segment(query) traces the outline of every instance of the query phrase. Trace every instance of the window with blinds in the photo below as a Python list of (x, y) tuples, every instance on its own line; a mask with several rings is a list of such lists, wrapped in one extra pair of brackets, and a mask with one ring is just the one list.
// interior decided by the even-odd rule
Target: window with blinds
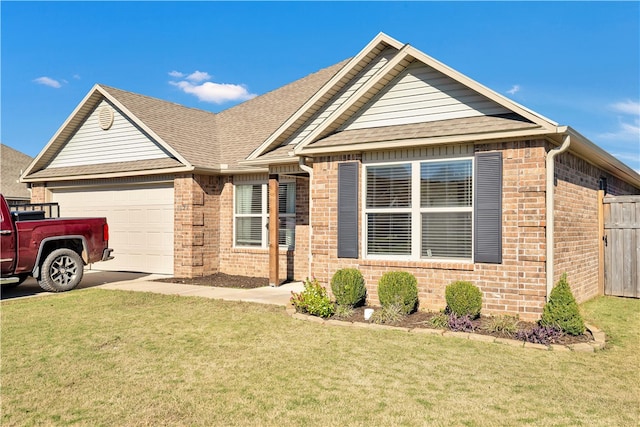
[[(269, 218), (268, 193), (268, 186), (265, 182), (261, 184), (244, 184), (235, 186), (234, 229), (235, 227), (234, 245), (242, 247), (268, 247), (268, 222)], [(279, 184), (279, 245), (293, 250), (295, 243), (295, 224), (296, 220), (295, 203), (295, 182), (285, 182)]]
[(366, 254), (375, 258), (397, 258), (414, 259), (429, 258), (470, 260), (472, 256), (473, 236), (473, 159), (461, 159), (430, 161), (415, 161), (398, 164), (372, 165), (366, 166), (365, 210), (366, 232)]

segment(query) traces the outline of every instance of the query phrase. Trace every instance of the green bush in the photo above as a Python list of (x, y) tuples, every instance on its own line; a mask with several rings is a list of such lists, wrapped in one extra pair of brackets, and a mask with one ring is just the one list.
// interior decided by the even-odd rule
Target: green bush
[(585, 326), (577, 304), (567, 281), (566, 273), (564, 273), (552, 291), (549, 297), (549, 301), (545, 304), (540, 322), (541, 326), (547, 326), (556, 327), (560, 329), (564, 332), (571, 335), (582, 335), (585, 331)]
[(467, 315), (473, 318), (477, 318), (480, 313), (482, 305), (482, 294), (478, 287), (469, 282), (463, 281), (456, 281), (446, 287), (445, 293), (445, 297), (448, 309), (452, 313), (458, 316), (463, 316)]
[(431, 317), (428, 321), (428, 323), (431, 327), (439, 329), (444, 329), (448, 328), (449, 316), (444, 313), (438, 313)]
[(383, 307), (379, 310), (375, 310), (370, 319), (372, 323), (381, 324), (390, 324), (398, 322), (404, 318), (406, 314), (405, 314), (403, 305), (399, 303), (395, 303)]
[(384, 274), (380, 279), (378, 285), (378, 294), (380, 302), (383, 308), (396, 304), (401, 304), (403, 313), (408, 314), (412, 312), (416, 309), (418, 302), (417, 280), (413, 275), (407, 272), (397, 271), (392, 271)]
[(299, 293), (292, 292), (291, 302), (294, 306), (297, 312), (309, 313), (309, 314), (325, 318), (331, 316), (335, 310), (334, 306), (329, 297), (326, 290), (316, 279), (310, 280), (307, 278), (305, 282), (303, 291)]
[(355, 307), (364, 304), (366, 293), (365, 281), (359, 270), (354, 268), (347, 268), (336, 271), (331, 280), (331, 289), (338, 305)]
[(489, 318), (486, 326), (486, 330), (492, 333), (502, 333), (511, 336), (515, 335), (518, 331), (519, 325), (519, 319), (517, 315), (515, 316), (506, 315), (502, 316), (494, 316)]

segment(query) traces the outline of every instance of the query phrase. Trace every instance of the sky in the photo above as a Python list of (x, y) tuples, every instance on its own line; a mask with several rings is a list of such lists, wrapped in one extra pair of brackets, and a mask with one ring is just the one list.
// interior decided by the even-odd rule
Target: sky
[(96, 82), (215, 113), (272, 90), (357, 54), (380, 32), (407, 43), (495, 91), (556, 122), (568, 125), (639, 172), (640, 166), (640, 2), (243, 2), (0, 2), (1, 71), (0, 84), (0, 142), (32, 156), (36, 157)]

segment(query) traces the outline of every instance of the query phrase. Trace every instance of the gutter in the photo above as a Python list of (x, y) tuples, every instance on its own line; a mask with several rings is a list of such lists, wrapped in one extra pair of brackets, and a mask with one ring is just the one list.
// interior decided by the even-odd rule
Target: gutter
[(313, 202), (313, 198), (311, 195), (313, 179), (313, 168), (307, 165), (305, 157), (299, 157), (299, 166), (301, 169), (309, 174), (309, 194), (308, 198), (309, 202), (309, 229), (308, 236), (309, 240), (308, 249), (308, 278), (313, 277), (312, 270), (312, 245), (313, 229), (312, 222)]
[(565, 134), (562, 145), (548, 152), (546, 158), (546, 250), (546, 301), (548, 302), (550, 294), (554, 285), (554, 206), (555, 157), (569, 149), (571, 142), (571, 138), (569, 134)]

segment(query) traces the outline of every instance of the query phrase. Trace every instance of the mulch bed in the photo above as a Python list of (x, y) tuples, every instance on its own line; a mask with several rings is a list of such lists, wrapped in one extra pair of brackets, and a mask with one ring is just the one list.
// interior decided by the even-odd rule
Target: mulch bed
[[(194, 278), (174, 278), (156, 279), (160, 282), (199, 285), (204, 286), (249, 289), (268, 286), (268, 278), (259, 278), (235, 275), (231, 275), (220, 273), (212, 275)], [(388, 325), (409, 328), (429, 328), (434, 329), (428, 321), (438, 313), (422, 311), (417, 311), (406, 316), (400, 321), (388, 324)], [(487, 330), (487, 325), (490, 319), (482, 315), (481, 317), (472, 321), (474, 328), (474, 333), (493, 336), (499, 338), (504, 338), (513, 339), (516, 337), (503, 333), (498, 333)], [(565, 345), (588, 342), (593, 340), (592, 336), (588, 331), (584, 334), (579, 336), (563, 335), (554, 341), (555, 344), (561, 344)], [(335, 319), (350, 322), (373, 323), (364, 319), (364, 308), (371, 308), (377, 311), (381, 307), (361, 307), (354, 308), (353, 314), (348, 317), (332, 317)], [(521, 329), (531, 329), (537, 325), (532, 322), (524, 322), (520, 321), (519, 325)]]
[[(436, 329), (429, 324), (430, 319), (439, 313), (421, 311), (417, 311), (406, 316), (400, 321), (386, 324), (406, 328), (425, 328)], [(502, 338), (515, 339), (515, 334), (511, 335), (504, 333), (498, 333), (487, 330), (489, 318), (485, 316), (480, 316), (479, 318), (472, 321), (474, 328), (473, 333), (492, 336), (498, 338)], [(593, 336), (587, 331), (585, 334), (577, 336), (563, 335), (554, 340), (553, 344), (559, 344), (566, 345), (589, 342), (593, 340)], [(377, 310), (382, 309), (379, 307), (357, 307), (351, 316), (347, 317), (339, 317), (333, 316), (334, 319), (350, 322), (373, 323), (369, 320), (364, 320), (364, 308), (371, 308)], [(532, 329), (537, 325), (533, 322), (526, 322), (520, 321), (519, 324), (520, 329)]]
[(196, 285), (215, 287), (237, 288), (244, 289), (251, 289), (268, 286), (269, 284), (268, 278), (259, 278), (234, 275), (229, 275), (221, 273), (211, 275), (193, 278), (173, 278), (157, 279), (158, 282), (173, 283)]

